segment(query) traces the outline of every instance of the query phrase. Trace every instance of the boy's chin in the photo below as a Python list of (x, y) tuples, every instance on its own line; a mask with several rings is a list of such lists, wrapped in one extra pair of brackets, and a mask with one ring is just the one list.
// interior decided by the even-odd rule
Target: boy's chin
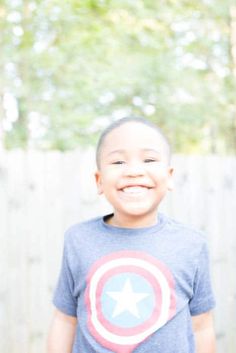
[(127, 216), (134, 217), (146, 218), (151, 217), (156, 214), (158, 206), (152, 206), (152, 207), (148, 205), (149, 206), (143, 205), (131, 207), (133, 206), (131, 204), (130, 207), (126, 207), (126, 209), (124, 210), (127, 215)]
[(143, 226), (147, 226), (155, 224), (157, 220), (157, 207), (156, 209), (151, 211), (152, 212), (146, 212), (143, 210), (137, 209), (131, 210), (121, 213), (115, 213), (111, 219), (110, 217), (110, 221), (116, 222), (118, 224), (126, 223), (135, 224), (139, 224)]

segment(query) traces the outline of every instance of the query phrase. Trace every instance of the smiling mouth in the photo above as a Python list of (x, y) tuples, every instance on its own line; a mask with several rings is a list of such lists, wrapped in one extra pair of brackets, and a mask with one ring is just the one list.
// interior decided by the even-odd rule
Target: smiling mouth
[(138, 194), (143, 193), (149, 190), (150, 188), (151, 187), (143, 186), (128, 186), (126, 187), (125, 187), (121, 189), (120, 190), (126, 194)]

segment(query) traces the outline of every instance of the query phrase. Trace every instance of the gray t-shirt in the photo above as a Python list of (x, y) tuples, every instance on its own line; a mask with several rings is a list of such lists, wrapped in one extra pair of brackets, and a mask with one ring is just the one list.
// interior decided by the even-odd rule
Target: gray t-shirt
[(78, 317), (76, 334), (72, 353), (106, 353), (110, 352), (121, 353), (194, 353), (195, 349), (191, 321), (191, 315), (197, 315), (211, 310), (215, 304), (210, 281), (208, 252), (205, 239), (201, 233), (179, 223), (159, 213), (156, 226), (135, 229), (114, 227), (107, 224), (102, 217), (90, 220), (73, 226), (66, 232), (62, 266), (53, 301), (55, 306), (65, 314)]

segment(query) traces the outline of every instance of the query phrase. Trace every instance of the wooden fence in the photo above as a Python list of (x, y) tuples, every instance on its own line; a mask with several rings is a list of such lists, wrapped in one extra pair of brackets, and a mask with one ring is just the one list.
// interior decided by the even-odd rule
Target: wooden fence
[[(45, 342), (51, 315), (53, 310), (51, 300), (60, 265), (64, 230), (71, 224), (108, 211), (109, 207), (104, 200), (98, 198), (93, 177), (94, 168), (93, 149), (63, 153), (56, 152), (44, 153), (33, 151), (0, 152), (0, 324), (0, 353), (45, 353)], [(206, 156), (207, 157), (175, 155), (173, 159), (175, 170), (175, 188), (167, 197), (162, 206), (162, 211), (179, 220), (204, 230), (209, 238), (212, 266), (213, 283), (216, 295), (217, 305), (215, 312), (215, 320), (217, 336), (218, 353), (236, 353), (236, 347), (236, 221), (236, 159), (232, 157)]]

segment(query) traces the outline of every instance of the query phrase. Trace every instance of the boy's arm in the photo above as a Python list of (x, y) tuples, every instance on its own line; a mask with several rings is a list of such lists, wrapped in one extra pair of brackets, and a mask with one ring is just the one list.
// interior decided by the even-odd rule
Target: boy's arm
[(214, 333), (213, 319), (212, 312), (210, 312), (210, 311), (199, 315), (193, 316), (192, 317), (193, 329), (195, 338), (196, 346), (196, 352), (199, 353), (214, 353), (216, 352), (215, 331)]
[(67, 315), (56, 309), (49, 332), (47, 343), (47, 353), (71, 353), (74, 340), (75, 333), (77, 320), (75, 317)]

